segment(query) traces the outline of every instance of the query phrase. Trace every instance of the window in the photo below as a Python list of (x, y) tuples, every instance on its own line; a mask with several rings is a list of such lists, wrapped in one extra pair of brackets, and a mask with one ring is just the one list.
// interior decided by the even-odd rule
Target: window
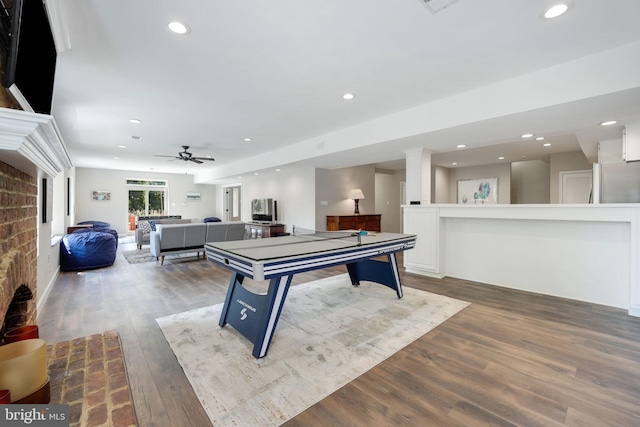
[(139, 216), (158, 215), (166, 215), (166, 188), (168, 184), (166, 180), (127, 179), (127, 184), (129, 187), (129, 196), (128, 211), (129, 215)]

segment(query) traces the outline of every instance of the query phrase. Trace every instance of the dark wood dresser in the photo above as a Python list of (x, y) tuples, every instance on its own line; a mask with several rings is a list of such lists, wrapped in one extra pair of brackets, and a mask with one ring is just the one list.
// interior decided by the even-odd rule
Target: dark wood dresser
[(368, 215), (362, 214), (360, 215), (351, 215), (327, 216), (327, 223), (326, 227), (327, 231), (349, 230), (352, 229), (357, 230), (359, 229), (369, 231), (381, 232), (381, 214)]

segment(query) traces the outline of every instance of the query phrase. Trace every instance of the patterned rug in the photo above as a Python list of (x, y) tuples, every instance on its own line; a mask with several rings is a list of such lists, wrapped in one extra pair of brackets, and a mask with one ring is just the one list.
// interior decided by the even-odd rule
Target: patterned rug
[(156, 319), (214, 426), (249, 425), (273, 426), (282, 424), (381, 362), (431, 330), (468, 305), (463, 301), (404, 287), (404, 299), (397, 299), (395, 292), (383, 286), (363, 281), (359, 287), (352, 287), (348, 275), (344, 274), (290, 288), (269, 352), (265, 358), (257, 360), (251, 355), (252, 344), (230, 326), (219, 328), (218, 321), (223, 304), (207, 307)]
[[(122, 253), (124, 257), (130, 264), (134, 264), (152, 262), (157, 262), (156, 257), (151, 254), (149, 248), (144, 248), (140, 250), (135, 250), (123, 251)], [(170, 263), (168, 262), (179, 260), (181, 261), (189, 259), (197, 260), (196, 253), (197, 252), (193, 252), (193, 254), (188, 253), (167, 255), (165, 259), (165, 264)]]
[(125, 259), (131, 264), (144, 263), (154, 261), (156, 261), (156, 257), (151, 254), (148, 248), (147, 249), (123, 251), (122, 253)]

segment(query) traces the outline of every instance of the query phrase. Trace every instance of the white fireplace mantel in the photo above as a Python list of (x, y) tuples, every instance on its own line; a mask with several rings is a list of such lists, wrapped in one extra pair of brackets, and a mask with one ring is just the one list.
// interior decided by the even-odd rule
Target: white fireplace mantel
[(42, 170), (47, 176), (54, 177), (64, 170), (72, 167), (73, 165), (53, 116), (12, 109), (0, 108), (0, 149), (2, 161), (28, 173), (30, 172), (25, 165), (31, 164)]

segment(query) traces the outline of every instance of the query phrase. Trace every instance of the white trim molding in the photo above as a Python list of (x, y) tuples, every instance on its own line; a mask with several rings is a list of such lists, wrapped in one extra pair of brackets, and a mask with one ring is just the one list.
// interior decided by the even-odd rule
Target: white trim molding
[[(41, 169), (46, 175), (54, 177), (60, 172), (73, 166), (70, 156), (63, 142), (62, 137), (53, 117), (53, 116), (5, 108), (0, 108), (0, 150), (13, 154), (18, 154), (24, 159)], [(15, 166), (19, 169), (23, 169), (19, 164)], [(6, 163), (11, 164), (11, 160)]]

